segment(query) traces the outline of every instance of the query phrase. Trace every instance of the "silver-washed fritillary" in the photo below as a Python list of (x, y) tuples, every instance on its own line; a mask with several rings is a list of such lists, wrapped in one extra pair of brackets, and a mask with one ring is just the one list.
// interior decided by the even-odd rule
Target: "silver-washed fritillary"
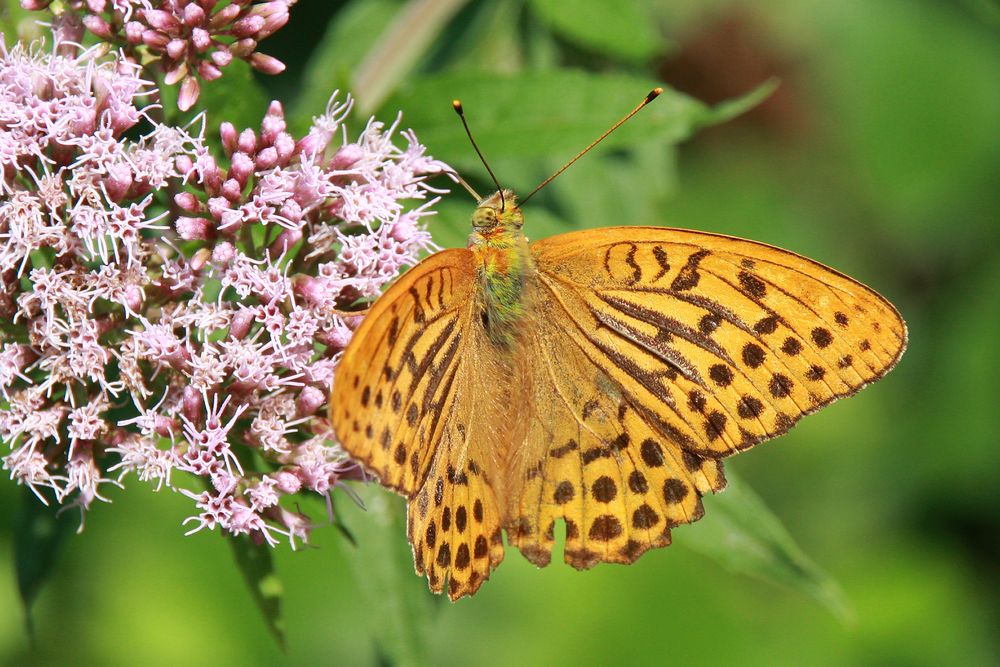
[(581, 570), (602, 562), (631, 563), (650, 548), (669, 545), (672, 527), (698, 520), (703, 514), (701, 496), (725, 488), (722, 459), (787, 431), (800, 418), (883, 377), (899, 359), (906, 345), (906, 326), (895, 308), (875, 291), (836, 271), (784, 249), (729, 236), (672, 228), (618, 227), (572, 232), (529, 243), (522, 232), (523, 218), (512, 191), (499, 191), (478, 203), (468, 248), (443, 250), (408, 271), (373, 304), (340, 361), (331, 397), (330, 419), (345, 450), (408, 502), (408, 533), (418, 573), (426, 574), (433, 592), (447, 590), (452, 599), (475, 593), (504, 557), (502, 532), (534, 565), (549, 564), (557, 520), (566, 522), (565, 562)]

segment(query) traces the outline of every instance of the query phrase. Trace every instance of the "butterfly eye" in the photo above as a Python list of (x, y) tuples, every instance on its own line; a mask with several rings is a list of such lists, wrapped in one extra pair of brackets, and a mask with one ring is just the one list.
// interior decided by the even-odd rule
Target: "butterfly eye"
[(492, 208), (483, 206), (477, 209), (473, 215), (472, 223), (475, 228), (486, 228), (496, 226), (497, 222), (497, 218), (496, 211)]

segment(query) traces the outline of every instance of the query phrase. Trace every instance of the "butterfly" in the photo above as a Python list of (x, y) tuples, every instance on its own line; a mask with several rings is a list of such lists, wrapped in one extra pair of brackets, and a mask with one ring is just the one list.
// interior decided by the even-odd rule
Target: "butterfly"
[(405, 273), (369, 309), (338, 365), (331, 394), (330, 419), (342, 447), (385, 486), (407, 498), (407, 532), (418, 574), (426, 575), (431, 590), (455, 598), (474, 594), (504, 558), (503, 536), (537, 567), (549, 564), (559, 521), (565, 524), (564, 561), (581, 570), (602, 562), (631, 564), (648, 549), (670, 545), (672, 528), (703, 516), (702, 496), (725, 488), (722, 459), (784, 433), (804, 416), (883, 377), (906, 349), (906, 326), (894, 306), (870, 288), (822, 264), (777, 247), (719, 234), (660, 227), (615, 227), (570, 232), (529, 243), (523, 231), (524, 217), (512, 191), (499, 189), (474, 209), (469, 247), (438, 251)]

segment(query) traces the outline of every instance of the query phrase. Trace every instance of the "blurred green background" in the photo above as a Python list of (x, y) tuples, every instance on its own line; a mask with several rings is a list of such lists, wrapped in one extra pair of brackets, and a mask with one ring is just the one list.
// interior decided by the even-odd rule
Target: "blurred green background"
[[(733, 572), (697, 548), (698, 524), (676, 530), (674, 547), (649, 553), (630, 567), (604, 565), (580, 574), (560, 562), (538, 571), (514, 551), (475, 597), (453, 604), (432, 597), (412, 571), (399, 498), (372, 488), (365, 494), (372, 511), (364, 516), (338, 491), (337, 508), (358, 539), (356, 548), (332, 527), (317, 529), (312, 548), (273, 552), (284, 591), (285, 653), (271, 639), (223, 539), (213, 534), (181, 537), (191, 501), (169, 491), (155, 494), (134, 479), (88, 515), (86, 530), (65, 540), (55, 573), (35, 604), (35, 650), (27, 638), (13, 574), (13, 510), (0, 520), (0, 659), (8, 664), (394, 664), (726, 664), (879, 665), (1000, 664), (1000, 445), (997, 438), (1000, 302), (1000, 5), (992, 0), (772, 0), (764, 2), (685, 0), (507, 0), (495, 2), (357, 0), (348, 3), (299, 0), (289, 24), (262, 48), (290, 65), (282, 77), (253, 80), (238, 71), (205, 90), (211, 128), (236, 115), (240, 126), (257, 126), (268, 98), (282, 99), (296, 128), (304, 128), (336, 86), (358, 94), (357, 129), (371, 111), (390, 122), (399, 108), (432, 154), (453, 164), (482, 190), (490, 189), (449, 103), (459, 96), (483, 149), (504, 185), (526, 192), (661, 82), (711, 106), (744, 95), (776, 76), (781, 85), (766, 101), (731, 122), (711, 125), (725, 115), (669, 93), (533, 200), (525, 212), (530, 237), (591, 225), (660, 224), (734, 234), (778, 245), (827, 263), (876, 288), (898, 306), (910, 326), (910, 349), (886, 380), (805, 420), (787, 435), (727, 464), (769, 505), (805, 553), (840, 585), (851, 612), (839, 616), (801, 590)], [(473, 202), (458, 189), (443, 202), (433, 232), (441, 245), (463, 244)], [(3, 481), (0, 502), (18, 508), (21, 490)], [(705, 500), (710, 518), (720, 499)]]

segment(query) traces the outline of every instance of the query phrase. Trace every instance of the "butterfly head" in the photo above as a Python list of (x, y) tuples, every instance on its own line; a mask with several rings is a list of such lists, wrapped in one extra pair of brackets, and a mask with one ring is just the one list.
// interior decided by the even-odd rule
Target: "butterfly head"
[(496, 192), (480, 201), (472, 217), (472, 224), (475, 231), (480, 234), (489, 235), (500, 232), (518, 230), (522, 228), (524, 222), (522, 213), (516, 202), (516, 195), (510, 190), (505, 190)]

